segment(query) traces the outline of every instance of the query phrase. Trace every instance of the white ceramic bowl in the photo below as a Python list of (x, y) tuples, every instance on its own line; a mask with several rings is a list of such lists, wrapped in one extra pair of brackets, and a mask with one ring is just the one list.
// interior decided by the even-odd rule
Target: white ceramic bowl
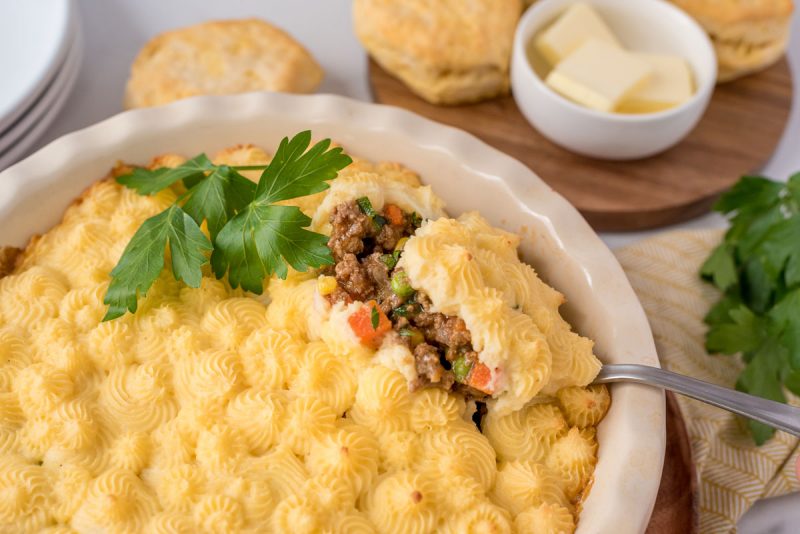
[(583, 107), (556, 93), (543, 82), (541, 66), (533, 67), (525, 51), (533, 38), (577, 0), (538, 0), (521, 18), (515, 35), (511, 67), (511, 82), (514, 97), (521, 111), (532, 125), (550, 140), (574, 152), (596, 158), (619, 160), (643, 158), (664, 151), (677, 143), (689, 133), (705, 112), (716, 82), (717, 64), (713, 46), (704, 30), (682, 10), (663, 0), (584, 0), (596, 9), (627, 49), (644, 52), (676, 54), (686, 59), (693, 72), (696, 92), (689, 101), (677, 107), (657, 113), (635, 115), (600, 112)]
[[(330, 95), (303, 96), (257, 93), (247, 95), (193, 98), (158, 108), (129, 111), (59, 139), (0, 174), (0, 244), (24, 246), (33, 234), (45, 232), (60, 220), (66, 207), (88, 186), (105, 175), (118, 160), (143, 164), (159, 153), (176, 152), (190, 156), (203, 151), (210, 153), (237, 143), (254, 143), (273, 150), (282, 137), (310, 128), (316, 138), (331, 137), (355, 155), (379, 161), (398, 161), (416, 170), (447, 203), (451, 214), (478, 209), (494, 224), (521, 233), (523, 254), (547, 281), (566, 294), (570, 302), (562, 309), (578, 331), (596, 340), (596, 353), (606, 362), (635, 362), (659, 366), (653, 340), (644, 312), (616, 259), (573, 207), (522, 164), (465, 133), (396, 108), (363, 103)], [(582, 511), (579, 533), (642, 533), (649, 519), (659, 485), (665, 446), (665, 406), (662, 392), (634, 384), (613, 385), (611, 409), (597, 432), (600, 445), (594, 485)]]

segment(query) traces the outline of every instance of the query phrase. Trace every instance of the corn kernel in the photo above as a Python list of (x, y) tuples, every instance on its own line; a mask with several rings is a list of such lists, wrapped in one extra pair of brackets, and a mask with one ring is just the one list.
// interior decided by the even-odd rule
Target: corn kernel
[(335, 278), (331, 276), (327, 276), (323, 275), (318, 278), (317, 285), (318, 291), (321, 295), (325, 296), (330, 294), (334, 292), (338, 286), (337, 282)]

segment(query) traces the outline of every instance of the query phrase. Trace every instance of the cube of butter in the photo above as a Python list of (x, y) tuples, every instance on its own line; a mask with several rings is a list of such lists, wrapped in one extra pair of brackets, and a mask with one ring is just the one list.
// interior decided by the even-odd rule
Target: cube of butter
[(643, 86), (651, 76), (652, 69), (646, 61), (616, 46), (600, 40), (590, 39), (553, 69), (546, 79), (546, 84), (566, 97), (586, 107), (601, 111), (614, 111), (620, 102)]
[(645, 61), (652, 67), (653, 73), (650, 79), (643, 87), (626, 97), (620, 104), (617, 111), (624, 113), (649, 113), (661, 111), (681, 104), (691, 98), (694, 92), (694, 86), (692, 74), (690, 68), (685, 60), (678, 56), (638, 53), (633, 54)]
[(566, 10), (552, 25), (539, 35), (536, 41), (537, 50), (553, 67), (571, 54), (585, 42), (590, 39), (597, 39), (617, 46), (621, 46), (618, 40), (597, 12), (589, 5), (585, 3), (576, 3)]

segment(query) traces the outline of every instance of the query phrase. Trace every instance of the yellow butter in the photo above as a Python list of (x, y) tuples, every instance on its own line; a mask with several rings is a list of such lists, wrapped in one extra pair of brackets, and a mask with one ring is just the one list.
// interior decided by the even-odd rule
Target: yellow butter
[(536, 39), (536, 46), (539, 52), (551, 65), (555, 66), (575, 51), (589, 39), (597, 39), (612, 45), (621, 46), (618, 40), (598, 13), (589, 5), (585, 3), (576, 3), (569, 8), (547, 29)]
[(627, 52), (616, 46), (601, 40), (590, 39), (571, 55), (561, 62), (548, 76), (546, 80), (547, 85), (566, 97), (586, 107), (601, 111), (614, 111), (620, 102), (629, 95), (637, 91), (647, 83), (653, 70), (648, 63), (634, 54)]
[(640, 53), (635, 53), (637, 57), (647, 62), (652, 69), (653, 73), (649, 81), (639, 89), (631, 94), (620, 103), (617, 111), (624, 113), (649, 113), (661, 111), (677, 106), (688, 100), (694, 94), (694, 86), (692, 74), (689, 66), (683, 58), (677, 56)]

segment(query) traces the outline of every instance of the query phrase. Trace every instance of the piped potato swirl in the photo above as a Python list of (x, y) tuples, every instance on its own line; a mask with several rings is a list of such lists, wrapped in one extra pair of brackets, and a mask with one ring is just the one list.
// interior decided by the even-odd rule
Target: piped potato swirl
[[(290, 272), (285, 280), (266, 280), (264, 295), (254, 295), (215, 278), (206, 266), (199, 288), (188, 287), (164, 271), (139, 303), (138, 312), (102, 323), (109, 272), (142, 222), (176, 201), (180, 185), (143, 197), (109, 179), (98, 182), (67, 210), (61, 223), (15, 255), (0, 283), (0, 531), (37, 532), (50, 527), (54, 532), (172, 532), (176, 531), (277, 532), (460, 532), (486, 525), (498, 532), (525, 532), (530, 519), (540, 528), (573, 529), (597, 459), (596, 425), (609, 406), (607, 393), (584, 389), (597, 365), (589, 341), (577, 335), (557, 313), (563, 298), (517, 258), (518, 237), (492, 227), (475, 212), (449, 220), (442, 201), (413, 172), (399, 165), (358, 160), (341, 172), (329, 191), (298, 199), (296, 203), (313, 221), (314, 230), (333, 235), (331, 218), (339, 205), (367, 197), (375, 213), (404, 231), (380, 238), (393, 243), (389, 272), (406, 272), (393, 300), (383, 296), (377, 327), (386, 330), (364, 342), (350, 319), (370, 304), (352, 296), (332, 299), (331, 287), (342, 287), (336, 272)], [(424, 342), (431, 367), (438, 365), (464, 388), (444, 388), (429, 380), (410, 390), (409, 383), (420, 377), (412, 348)], [(264, 164), (270, 157), (261, 149), (240, 145), (218, 155), (215, 160)], [(470, 371), (484, 364), (492, 391), (468, 391)], [(396, 308), (413, 302), (419, 305), (397, 329)], [(170, 154), (154, 160), (152, 167), (182, 164), (184, 158)], [(401, 334), (401, 328), (418, 329), (424, 340)], [(453, 342), (449, 361), (445, 340)], [(371, 312), (362, 327), (374, 324)]]

